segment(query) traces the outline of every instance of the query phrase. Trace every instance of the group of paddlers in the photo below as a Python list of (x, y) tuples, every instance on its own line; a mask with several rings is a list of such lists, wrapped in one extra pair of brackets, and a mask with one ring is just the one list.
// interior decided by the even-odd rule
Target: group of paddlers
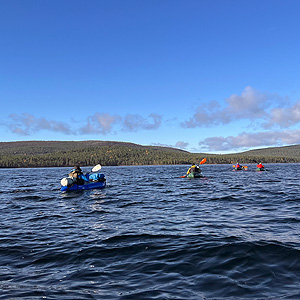
[[(79, 165), (75, 165), (68, 175), (73, 178), (75, 179), (77, 184), (84, 184), (87, 182), (98, 180), (101, 179), (97, 176), (99, 175), (98, 173), (96, 178), (95, 174), (90, 174), (89, 172), (85, 174), (83, 174), (82, 170)], [(196, 164), (192, 164), (192, 166), (188, 169), (187, 174), (187, 175), (193, 173), (201, 173), (201, 171), (200, 166)], [(241, 170), (246, 168), (246, 167), (242, 165), (238, 163), (234, 166), (236, 170)], [(257, 168), (263, 170), (264, 166), (261, 162), (257, 164)], [(207, 160), (205, 158), (205, 161), (203, 160), (200, 162), (203, 163)]]
[[(188, 169), (187, 174), (187, 175), (193, 173), (201, 173), (201, 169), (200, 169), (199, 165), (194, 164)], [(245, 166), (242, 165), (238, 163), (234, 166), (235, 170), (247, 170), (247, 168), (249, 167)], [(264, 170), (264, 166), (261, 162), (256, 165), (257, 169), (262, 170)]]
[[(240, 170), (247, 169), (247, 166), (244, 166), (238, 163), (233, 167), (237, 170)], [(264, 170), (264, 166), (261, 162), (256, 165), (257, 169)]]

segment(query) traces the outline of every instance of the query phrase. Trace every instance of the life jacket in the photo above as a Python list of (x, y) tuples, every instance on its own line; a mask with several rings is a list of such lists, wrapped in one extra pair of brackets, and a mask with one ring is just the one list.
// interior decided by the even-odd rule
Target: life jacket
[(195, 169), (196, 167), (197, 166), (193, 165), (188, 169), (187, 174), (191, 173), (195, 173)]

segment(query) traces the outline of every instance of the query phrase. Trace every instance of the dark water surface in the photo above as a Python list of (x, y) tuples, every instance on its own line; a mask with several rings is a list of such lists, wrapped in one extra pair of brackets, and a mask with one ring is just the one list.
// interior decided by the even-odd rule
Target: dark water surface
[[(184, 179), (179, 177), (185, 173), (188, 166), (102, 167), (109, 186), (103, 190), (60, 193), (60, 179), (68, 173), (69, 168), (21, 169), (0, 169), (0, 263), (0, 299), (250, 299), (300, 299), (300, 203), (299, 186), (300, 164), (269, 164), (267, 172), (255, 172), (255, 165), (250, 165), (248, 171), (233, 172), (231, 165), (202, 165), (203, 172), (206, 177), (201, 179)], [(91, 168), (83, 168), (86, 172)]]

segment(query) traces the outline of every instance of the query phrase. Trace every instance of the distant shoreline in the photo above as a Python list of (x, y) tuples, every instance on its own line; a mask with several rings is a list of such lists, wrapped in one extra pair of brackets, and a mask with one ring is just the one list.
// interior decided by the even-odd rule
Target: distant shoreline
[(106, 141), (82, 141), (78, 142), (74, 141), (26, 141), (22, 142), (0, 142), (0, 168), (31, 168), (54, 167), (69, 167), (78, 164), (82, 166), (93, 166), (99, 163), (104, 166), (148, 166), (152, 165), (156, 166), (171, 165), (189, 165), (193, 163), (199, 163), (204, 157), (208, 158), (206, 164), (235, 164), (238, 162), (242, 164), (255, 164), (259, 162), (268, 163), (300, 163), (300, 145), (259, 149), (239, 153), (223, 154), (192, 153), (182, 150), (168, 147), (154, 146), (143, 146), (131, 143)]

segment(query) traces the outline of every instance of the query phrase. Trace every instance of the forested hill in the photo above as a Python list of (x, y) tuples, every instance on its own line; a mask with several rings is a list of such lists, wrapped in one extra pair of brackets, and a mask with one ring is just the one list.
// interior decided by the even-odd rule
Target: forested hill
[(91, 166), (99, 163), (103, 165), (158, 165), (199, 163), (205, 156), (207, 159), (207, 163), (214, 164), (236, 163), (238, 161), (241, 163), (256, 163), (261, 160), (264, 163), (275, 163), (282, 162), (289, 163), (300, 162), (300, 145), (260, 149), (239, 153), (219, 155), (220, 154), (190, 153), (186, 151), (169, 147), (149, 146), (143, 146), (132, 143), (108, 141), (23, 141), (21, 142), (0, 142), (0, 168), (29, 167), (48, 167), (71, 166), (78, 164), (82, 166)]
[(271, 147), (269, 148), (252, 150), (240, 153), (243, 155), (250, 156), (263, 156), (282, 157), (286, 157), (295, 158), (300, 157), (300, 145), (292, 145), (294, 146), (276, 147)]
[[(52, 153), (64, 151), (70, 151), (84, 149), (88, 148), (103, 147), (109, 147), (120, 146), (124, 147), (133, 148), (144, 147), (137, 144), (124, 142), (104, 141), (96, 141), (90, 140), (88, 141), (29, 141), (7, 142), (0, 142), (0, 154), (31, 154), (29, 155)], [(170, 148), (169, 149), (181, 151), (182, 150)]]

